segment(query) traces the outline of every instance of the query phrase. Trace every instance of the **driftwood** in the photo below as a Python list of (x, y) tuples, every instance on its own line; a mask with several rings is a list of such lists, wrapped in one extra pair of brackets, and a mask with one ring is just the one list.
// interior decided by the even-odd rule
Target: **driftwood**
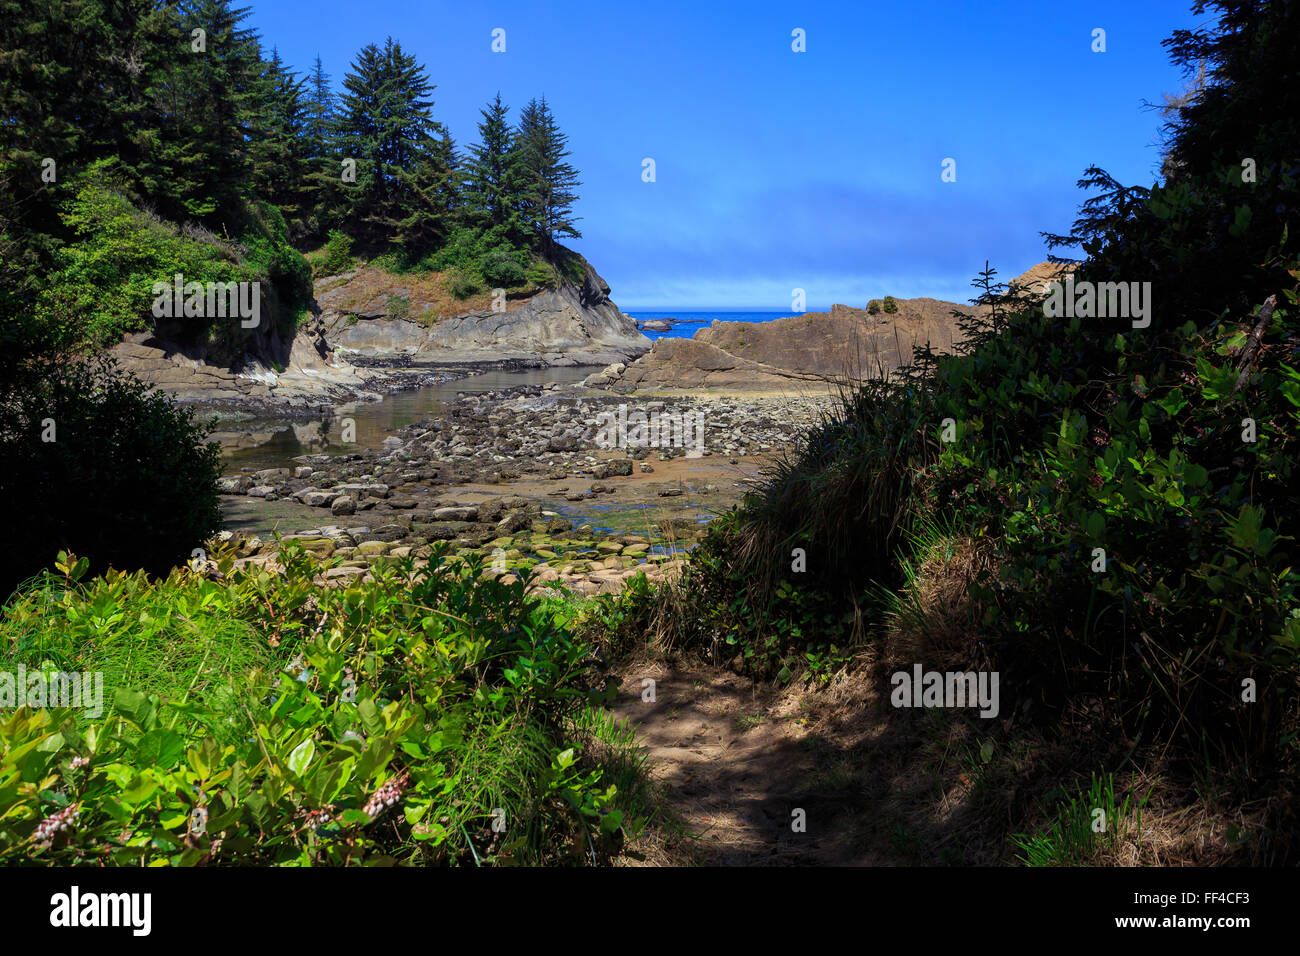
[(1271, 294), (1261, 307), (1258, 320), (1242, 349), (1241, 357), (1238, 363), (1238, 376), (1234, 388), (1234, 392), (1238, 390), (1245, 384), (1255, 357), (1260, 347), (1263, 334), (1271, 320), (1276, 304), (1276, 296)]

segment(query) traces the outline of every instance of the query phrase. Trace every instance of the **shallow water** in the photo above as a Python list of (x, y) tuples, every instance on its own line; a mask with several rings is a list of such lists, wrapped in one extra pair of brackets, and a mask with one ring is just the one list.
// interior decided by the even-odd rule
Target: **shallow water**
[[(380, 448), (384, 439), (408, 425), (440, 415), (459, 393), (478, 393), (522, 386), (580, 381), (597, 370), (588, 366), (488, 372), (448, 382), (388, 394), (379, 402), (352, 402), (339, 405), (317, 420), (299, 418), (258, 418), (222, 424), (211, 438), (222, 445), (223, 458), (229, 470), (286, 467), (293, 458), (306, 454), (345, 454), (368, 448)], [(340, 441), (344, 418), (355, 422), (355, 443), (345, 445)]]

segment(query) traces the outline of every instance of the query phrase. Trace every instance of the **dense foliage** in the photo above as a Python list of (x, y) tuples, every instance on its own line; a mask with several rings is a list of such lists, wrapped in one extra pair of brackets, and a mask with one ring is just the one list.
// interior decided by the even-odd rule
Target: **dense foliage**
[(607, 747), (601, 763), (583, 754), (582, 745), (612, 726), (592, 717), (608, 696), (585, 643), (573, 638), (574, 609), (525, 596), (525, 583), (489, 581), (473, 561), (450, 571), (434, 562), (416, 572), (411, 561), (375, 568), (372, 582), (322, 590), (314, 580), (320, 569), (309, 554), (289, 546), (281, 573), (262, 569), (178, 570), (161, 582), (116, 573), (80, 584), (85, 564), (63, 555), (58, 570), (9, 607), (0, 621), (0, 653), (6, 670), (103, 671), (105, 713), (91, 718), (69, 707), (18, 707), (0, 720), (0, 859), (9, 864), (342, 865), (600, 862), (617, 850), (634, 804), (621, 789), (629, 766)]
[(60, 549), (73, 548), (88, 556), (96, 573), (113, 566), (165, 574), (221, 527), (216, 481), (222, 471), (217, 445), (203, 443), (204, 431), (189, 413), (102, 361), (57, 360), (10, 365), (0, 387), (0, 495), (9, 505), (7, 544), (0, 557), (0, 597), (7, 597), (15, 584), (48, 566)]

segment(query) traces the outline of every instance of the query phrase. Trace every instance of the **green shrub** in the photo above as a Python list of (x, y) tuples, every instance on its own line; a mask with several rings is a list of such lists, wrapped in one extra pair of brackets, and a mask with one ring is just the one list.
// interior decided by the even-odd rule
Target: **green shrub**
[[(525, 582), (502, 583), (485, 578), (478, 560), (447, 569), (440, 553), (418, 572), (410, 560), (375, 567), (370, 583), (323, 589), (313, 579), (323, 570), (309, 554), (292, 545), (282, 552), (283, 571), (235, 568), (221, 556), (222, 582), (184, 569), (153, 585), (134, 575), (77, 582), (82, 568), (65, 556), (59, 571), (10, 607), (0, 622), (0, 654), (7, 665), (53, 660), (64, 669), (95, 666), (97, 646), (115, 647), (130, 636), (151, 666), (124, 667), (125, 653), (109, 659), (108, 712), (93, 719), (70, 709), (21, 707), (0, 719), (0, 795), (0, 862), (46, 865), (346, 865), (606, 862), (643, 823), (618, 786), (636, 784), (632, 742), (592, 711), (610, 697), (588, 668), (589, 647), (571, 636), (545, 602), (525, 596)], [(217, 675), (163, 668), (168, 636), (194, 632), (274, 648), (272, 666), (242, 674), (247, 657), (223, 659)], [(37, 827), (63, 811), (70, 824), (46, 840), (38, 840)], [(602, 758), (582, 754), (581, 742), (604, 739)]]
[[(260, 282), (263, 316), (275, 318), (283, 334), (289, 334), (311, 298), (310, 266), (289, 243), (284, 218), (276, 207), (260, 202), (247, 205), (238, 239), (221, 238), (193, 222), (178, 226), (132, 204), (127, 195), (119, 165), (112, 159), (96, 161), (72, 183), (71, 197), (63, 204), (62, 219), (75, 238), (56, 250), (52, 269), (34, 303), (36, 314), (47, 324), (69, 326), (79, 341), (96, 346), (112, 346), (126, 333), (140, 331), (151, 326), (154, 282), (171, 283), (177, 273), (187, 282)], [(227, 351), (236, 354), (253, 332), (234, 323), (187, 319), (186, 334), (195, 342), (211, 334), (228, 343)]]
[(517, 255), (506, 249), (496, 249), (483, 256), (479, 266), (479, 272), (490, 287), (508, 289), (524, 285), (527, 281), (527, 272)]
[(0, 559), (0, 588), (6, 596), (17, 583), (48, 565), (59, 550), (69, 549), (86, 556), (98, 571), (107, 567), (165, 573), (221, 526), (215, 482), (221, 470), (217, 445), (201, 443), (206, 431), (160, 392), (150, 391), (106, 361), (30, 361), (0, 386), (0, 496), (10, 504), (6, 547)]
[(448, 288), (452, 296), (458, 300), (464, 300), (480, 292), (481, 288), (477, 281), (462, 272), (456, 271), (451, 277), (448, 284)]
[(340, 230), (334, 229), (329, 232), (325, 248), (325, 253), (318, 265), (318, 275), (336, 275), (350, 270), (353, 264), (352, 253), (352, 246), (353, 242), (350, 236)]
[(887, 314), (895, 314), (898, 310), (897, 301), (891, 296), (886, 296), (883, 301), (882, 306), (883, 311)]
[(482, 257), (487, 247), (488, 236), (476, 228), (458, 227), (452, 231), (445, 243), (437, 250), (427, 257), (429, 264), (438, 271), (473, 269)]
[(878, 315), (881, 311), (882, 305), (881, 300), (873, 299), (868, 302), (867, 307), (867, 312), (872, 315)]

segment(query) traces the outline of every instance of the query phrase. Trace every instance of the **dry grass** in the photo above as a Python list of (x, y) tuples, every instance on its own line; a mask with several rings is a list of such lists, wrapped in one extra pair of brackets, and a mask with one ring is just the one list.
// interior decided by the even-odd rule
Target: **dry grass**
[[(391, 297), (400, 296), (409, 300), (409, 308), (405, 317), (425, 325), (430, 325), (448, 317), (474, 311), (489, 311), (492, 306), (492, 290), (486, 289), (461, 300), (451, 294), (450, 286), (456, 274), (449, 270), (430, 273), (395, 275), (378, 268), (366, 265), (359, 268), (356, 275), (347, 282), (346, 293), (335, 306), (341, 311), (355, 313), (382, 309)], [(505, 311), (513, 311), (542, 290), (533, 288), (509, 292)]]
[(984, 611), (970, 596), (971, 586), (982, 572), (993, 570), (989, 544), (966, 536), (939, 538), (928, 545), (911, 571), (911, 581), (888, 616), (883, 650), (888, 657), (902, 661), (921, 662), (940, 670), (971, 668), (980, 657), (978, 632)]

